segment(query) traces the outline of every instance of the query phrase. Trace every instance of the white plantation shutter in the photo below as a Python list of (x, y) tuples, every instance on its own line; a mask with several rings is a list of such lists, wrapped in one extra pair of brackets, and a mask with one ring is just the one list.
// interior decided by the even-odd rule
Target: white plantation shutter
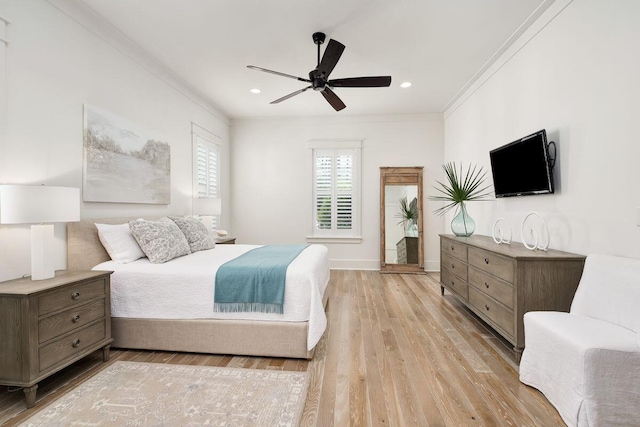
[(219, 198), (219, 192), (218, 181), (219, 171), (218, 164), (219, 150), (218, 145), (197, 136), (196, 137), (196, 166), (197, 198)]
[(359, 228), (357, 211), (358, 203), (358, 168), (360, 148), (323, 148), (333, 142), (313, 142), (320, 147), (313, 149), (313, 237), (356, 237), (359, 233)]
[[(193, 193), (196, 198), (220, 198), (220, 144), (212, 140), (217, 138), (212, 134), (205, 137), (200, 135), (206, 133), (194, 125), (193, 141), (194, 173), (194, 186)], [(212, 228), (217, 230), (219, 222), (219, 215), (212, 215)], [(198, 128), (198, 133), (195, 132)]]

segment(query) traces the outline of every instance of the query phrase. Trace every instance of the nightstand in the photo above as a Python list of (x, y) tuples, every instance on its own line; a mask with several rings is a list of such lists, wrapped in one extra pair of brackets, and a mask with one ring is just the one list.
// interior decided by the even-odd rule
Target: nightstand
[(235, 244), (235, 242), (236, 238), (234, 237), (223, 237), (225, 238), (217, 237), (215, 243), (218, 244)]
[(0, 282), (0, 336), (3, 342), (0, 346), (0, 384), (23, 387), (28, 408), (34, 406), (38, 382), (97, 350), (102, 348), (104, 361), (108, 361), (111, 341), (110, 298), (110, 272), (90, 271), (58, 271), (54, 278), (37, 281), (26, 278)]

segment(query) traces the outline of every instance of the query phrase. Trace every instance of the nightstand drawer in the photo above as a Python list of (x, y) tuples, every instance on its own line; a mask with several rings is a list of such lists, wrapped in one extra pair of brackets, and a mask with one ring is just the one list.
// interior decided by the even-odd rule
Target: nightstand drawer
[(43, 295), (38, 298), (38, 312), (40, 316), (55, 311), (60, 310), (87, 302), (92, 299), (105, 296), (105, 280), (94, 280), (94, 281), (70, 285), (58, 290)]
[(40, 348), (39, 353), (39, 369), (42, 371), (59, 363), (81, 352), (106, 338), (106, 319), (99, 322), (74, 332)]
[(40, 320), (38, 325), (39, 335), (39, 343), (43, 343), (51, 339), (64, 334), (72, 330), (81, 328), (85, 325), (90, 323), (105, 316), (105, 303), (104, 299), (99, 299), (81, 306), (76, 307)]

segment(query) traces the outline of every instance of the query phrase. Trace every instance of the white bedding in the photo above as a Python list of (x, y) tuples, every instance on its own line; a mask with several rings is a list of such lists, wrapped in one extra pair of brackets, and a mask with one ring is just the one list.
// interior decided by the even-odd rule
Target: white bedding
[(106, 270), (115, 272), (111, 275), (111, 317), (162, 319), (231, 319), (298, 322), (309, 321), (308, 351), (316, 345), (326, 328), (327, 321), (322, 301), (329, 279), (328, 249), (321, 245), (310, 245), (300, 253), (287, 269), (283, 314), (263, 313), (221, 313), (213, 311), (216, 270), (224, 263), (258, 246), (254, 245), (217, 245), (214, 249), (201, 251), (160, 264), (151, 264), (146, 257), (127, 264), (120, 264), (110, 261), (95, 266), (92, 270)]

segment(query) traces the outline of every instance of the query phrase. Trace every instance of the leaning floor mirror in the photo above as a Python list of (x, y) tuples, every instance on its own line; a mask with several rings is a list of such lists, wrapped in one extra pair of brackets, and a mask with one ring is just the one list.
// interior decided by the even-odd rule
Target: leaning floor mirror
[(422, 188), (423, 176), (423, 167), (380, 167), (380, 246), (380, 271), (388, 273), (424, 273)]

